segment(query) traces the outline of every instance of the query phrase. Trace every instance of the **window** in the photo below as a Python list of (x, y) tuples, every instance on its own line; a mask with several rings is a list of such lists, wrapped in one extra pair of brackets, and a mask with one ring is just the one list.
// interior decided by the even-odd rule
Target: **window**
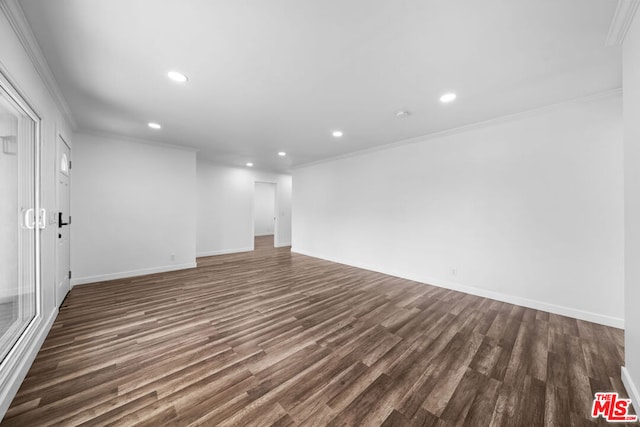
[(60, 172), (68, 176), (69, 174), (69, 162), (66, 153), (63, 153), (61, 157), (60, 164)]

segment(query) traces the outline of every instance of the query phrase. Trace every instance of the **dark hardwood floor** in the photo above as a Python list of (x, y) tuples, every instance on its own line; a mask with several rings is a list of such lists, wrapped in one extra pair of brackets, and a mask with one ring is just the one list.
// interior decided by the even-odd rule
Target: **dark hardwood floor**
[(70, 293), (30, 371), (2, 422), (2, 426), (73, 425), (246, 425), (482, 426), (597, 425), (605, 422), (589, 418), (593, 396), (596, 391), (617, 391), (626, 396), (619, 376), (623, 359), (623, 334), (620, 330), (294, 254), (287, 248), (274, 249), (269, 237), (259, 238), (254, 252), (197, 259), (199, 268), (75, 287)]

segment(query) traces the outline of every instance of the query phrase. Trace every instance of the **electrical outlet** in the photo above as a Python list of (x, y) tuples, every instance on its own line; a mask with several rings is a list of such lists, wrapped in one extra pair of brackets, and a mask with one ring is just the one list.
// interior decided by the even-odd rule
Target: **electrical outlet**
[(457, 276), (457, 269), (453, 268), (451, 270), (452, 277), (453, 275), (454, 277)]
[(175, 254), (171, 254), (171, 261), (175, 261)]

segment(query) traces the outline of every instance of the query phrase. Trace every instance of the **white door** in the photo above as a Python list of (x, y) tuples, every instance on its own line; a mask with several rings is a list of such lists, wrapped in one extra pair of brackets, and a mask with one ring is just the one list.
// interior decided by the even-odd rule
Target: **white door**
[(57, 240), (56, 257), (57, 261), (56, 278), (56, 297), (57, 305), (60, 306), (70, 289), (70, 226), (71, 222), (70, 209), (70, 185), (71, 163), (71, 151), (69, 146), (60, 135), (57, 141), (57, 164), (56, 168), (57, 186)]
[(276, 184), (272, 183), (259, 182), (255, 182), (254, 203), (254, 236), (259, 236), (274, 235), (275, 227)]
[(16, 364), (20, 361), (22, 348), (20, 338), (33, 330), (34, 321), (39, 317), (39, 277), (38, 277), (40, 234), (38, 230), (44, 227), (44, 220), (46, 216), (39, 203), (39, 184), (37, 163), (39, 126), (37, 117), (0, 72), (0, 390), (4, 390)]

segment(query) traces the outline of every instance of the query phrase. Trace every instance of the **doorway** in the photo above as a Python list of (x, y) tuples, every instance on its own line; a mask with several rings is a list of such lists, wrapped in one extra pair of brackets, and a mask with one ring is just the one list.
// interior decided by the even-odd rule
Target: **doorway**
[(57, 215), (56, 220), (57, 224), (56, 265), (56, 285), (55, 294), (57, 306), (60, 307), (63, 301), (70, 289), (70, 226), (71, 222), (70, 209), (71, 152), (71, 148), (60, 134), (57, 139), (56, 174), (57, 210)]
[(275, 247), (275, 236), (277, 232), (276, 201), (276, 184), (267, 182), (255, 182), (254, 199), (254, 249), (266, 247)]

